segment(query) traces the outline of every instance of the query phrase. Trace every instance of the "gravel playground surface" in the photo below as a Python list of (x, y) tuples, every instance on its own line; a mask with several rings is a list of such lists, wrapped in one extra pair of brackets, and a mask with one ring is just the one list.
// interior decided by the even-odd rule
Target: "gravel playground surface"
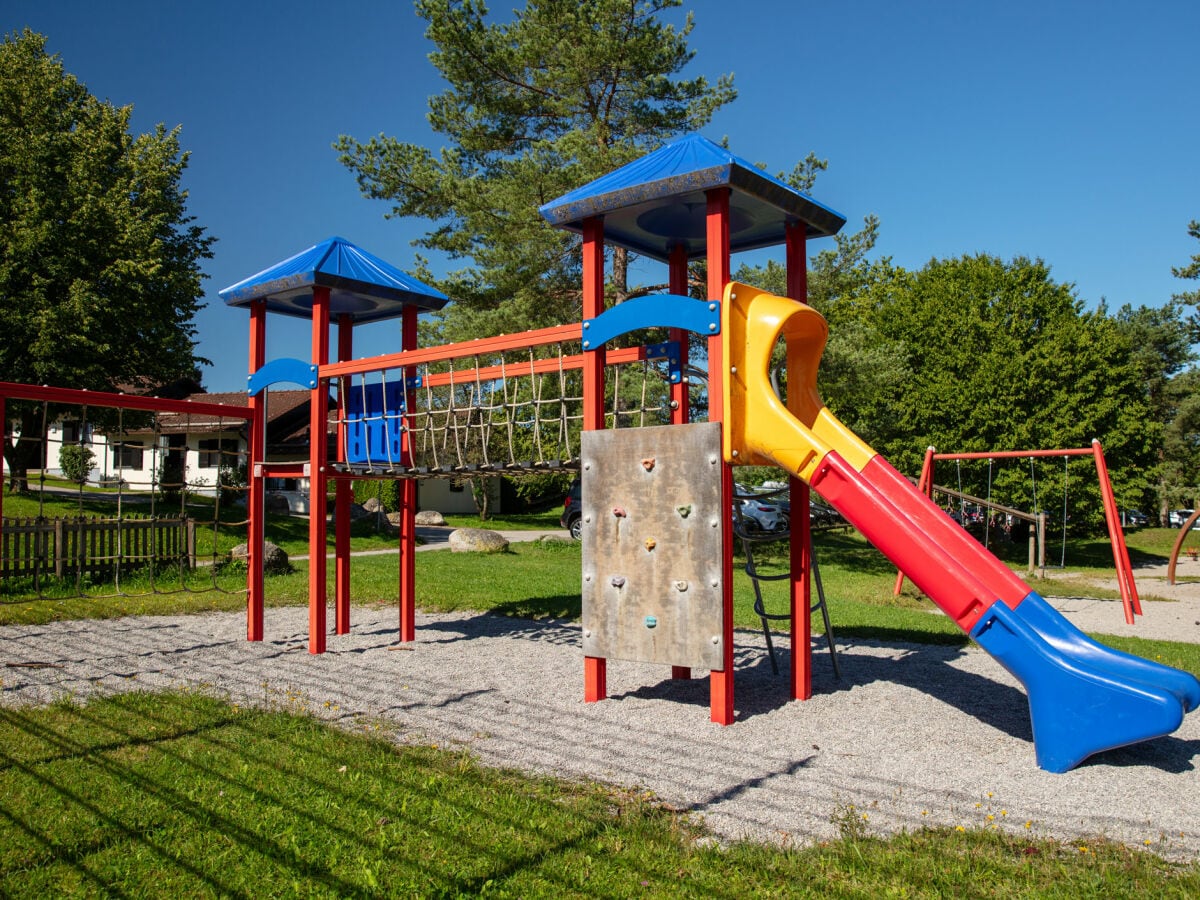
[[(1172, 736), (1099, 755), (1067, 774), (1053, 775), (1036, 768), (1025, 695), (1006, 672), (980, 649), (838, 640), (842, 678), (835, 681), (823, 642), (815, 645), (814, 698), (804, 703), (787, 702), (787, 675), (774, 676), (760, 634), (737, 633), (736, 725), (724, 728), (708, 722), (708, 680), (674, 681), (664, 667), (609, 661), (607, 702), (583, 703), (579, 624), (509, 619), (489, 614), (418, 615), (417, 641), (398, 649), (395, 608), (354, 608), (352, 634), (329, 639), (330, 652), (316, 658), (306, 653), (306, 609), (267, 610), (265, 642), (246, 643), (244, 616), (233, 614), (130, 618), (0, 628), (0, 702), (14, 706), (124, 691), (200, 687), (241, 702), (302, 710), (333, 721), (372, 720), (398, 741), (467, 748), (485, 763), (649, 789), (668, 806), (696, 814), (721, 836), (796, 843), (838, 835), (837, 815), (867, 816), (866, 829), (879, 834), (931, 825), (989, 827), (1067, 840), (1101, 835), (1182, 859), (1200, 859), (1200, 713), (1192, 713)], [(782, 672), (790, 665), (785, 639), (777, 642)], [(1105, 603), (1105, 616), (1120, 625), (1120, 605)], [(1143, 622), (1174, 604), (1151, 603)]]

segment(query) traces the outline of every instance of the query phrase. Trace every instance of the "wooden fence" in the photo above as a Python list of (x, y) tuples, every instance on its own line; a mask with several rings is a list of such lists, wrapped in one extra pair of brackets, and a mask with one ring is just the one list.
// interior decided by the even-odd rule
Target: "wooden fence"
[(195, 521), (188, 518), (5, 518), (0, 529), (0, 578), (55, 576), (59, 577), (94, 576), (104, 579), (112, 578), (118, 573), (129, 573), (147, 565), (165, 563), (193, 568), (195, 564)]

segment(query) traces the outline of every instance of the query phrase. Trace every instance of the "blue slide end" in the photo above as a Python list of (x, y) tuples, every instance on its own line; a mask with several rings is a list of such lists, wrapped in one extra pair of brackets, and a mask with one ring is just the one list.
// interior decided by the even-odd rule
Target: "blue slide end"
[(1200, 706), (1200, 683), (1193, 675), (1104, 647), (1079, 631), (1034, 591), (1013, 609), (997, 600), (971, 630), (971, 637), (1022, 683), (1028, 695), (1038, 766), (1052, 772), (1066, 772), (1095, 753), (1170, 734), (1179, 727), (1185, 713)]

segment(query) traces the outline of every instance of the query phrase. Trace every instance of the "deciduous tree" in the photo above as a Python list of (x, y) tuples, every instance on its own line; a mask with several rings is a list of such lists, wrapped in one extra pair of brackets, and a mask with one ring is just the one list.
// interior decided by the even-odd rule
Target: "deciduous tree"
[[(181, 178), (188, 160), (179, 143), (179, 130), (160, 126), (138, 137), (129, 132), (131, 109), (98, 100), (46, 50), (43, 36), (28, 30), (7, 36), (0, 46), (0, 319), (0, 370), (8, 380), (105, 390), (134, 382), (152, 386), (194, 374), (198, 365), (192, 320), (202, 297), (200, 260), (210, 256), (211, 240), (187, 213)], [(19, 485), (29, 465), (38, 463), (37, 441), (13, 442), (6, 421), (4, 454)], [(36, 435), (41, 427), (41, 414), (13, 405), (8, 418), (19, 417), (21, 435)]]

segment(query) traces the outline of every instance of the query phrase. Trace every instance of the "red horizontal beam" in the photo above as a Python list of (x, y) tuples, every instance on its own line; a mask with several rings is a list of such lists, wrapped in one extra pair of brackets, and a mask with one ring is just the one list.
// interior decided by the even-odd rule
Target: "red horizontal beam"
[(0, 381), (0, 398), (58, 403), (135, 409), (156, 412), (190, 413), (249, 420), (254, 414), (247, 408), (214, 403), (152, 397), (76, 389), (29, 385)]
[(934, 453), (932, 457), (936, 460), (973, 460), (1038, 457), (1089, 456), (1094, 455), (1093, 447), (1082, 449), (1035, 450), (1025, 451), (1007, 451), (956, 453)]
[(582, 324), (576, 323), (494, 337), (418, 349), (348, 361), (330, 363), (319, 367), (319, 377), (324, 379), (417, 365), (468, 356), (485, 355), (511, 350), (581, 340)]
[(296, 462), (294, 463), (264, 463), (256, 464), (256, 474), (262, 477), (289, 478), (297, 478), (308, 477), (308, 463)]
[[(585, 357), (582, 353), (575, 355), (534, 360), (531, 365), (527, 360), (511, 364), (456, 370), (452, 373), (437, 373), (424, 376), (424, 384), (435, 387), (456, 383), (485, 382), (505, 377), (514, 378), (537, 374), (544, 374), (582, 369)], [(605, 364), (612, 365), (625, 364), (647, 358), (644, 346), (607, 351)]]

